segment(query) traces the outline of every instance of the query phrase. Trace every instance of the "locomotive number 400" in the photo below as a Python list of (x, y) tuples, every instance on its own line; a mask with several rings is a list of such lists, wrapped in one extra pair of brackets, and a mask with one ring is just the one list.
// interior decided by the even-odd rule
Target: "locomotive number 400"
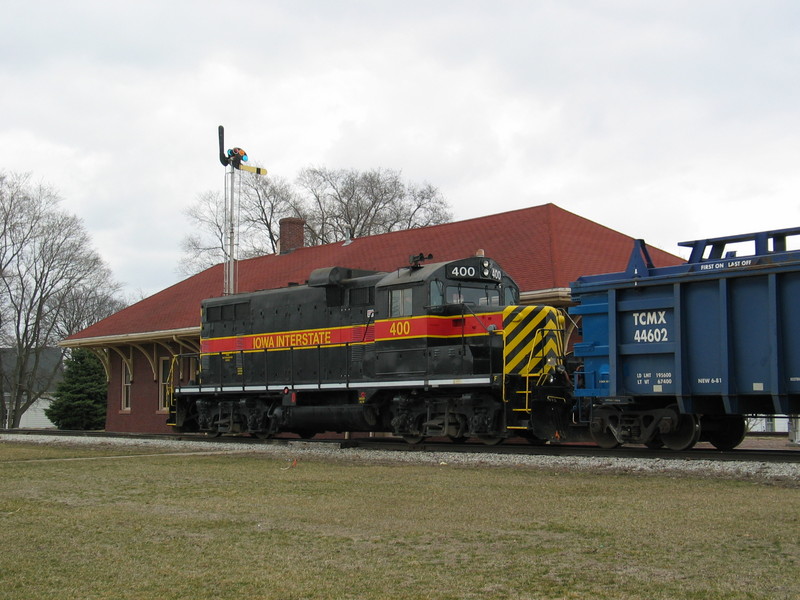
[(410, 321), (399, 321), (391, 324), (389, 331), (391, 335), (400, 336), (405, 335), (409, 335), (411, 327)]

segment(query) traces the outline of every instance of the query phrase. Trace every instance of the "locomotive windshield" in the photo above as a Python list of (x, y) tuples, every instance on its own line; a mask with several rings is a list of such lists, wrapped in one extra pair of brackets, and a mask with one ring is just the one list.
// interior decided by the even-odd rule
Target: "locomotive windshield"
[[(494, 284), (462, 283), (446, 283), (439, 280), (431, 280), (430, 285), (430, 306), (438, 306), (449, 304), (468, 304), (476, 306), (501, 306), (501, 286)], [(513, 291), (509, 296), (513, 301)], [(514, 302), (505, 302), (510, 304)]]
[(496, 285), (486, 285), (482, 286), (459, 284), (457, 285), (448, 285), (445, 291), (445, 296), (447, 303), (458, 304), (462, 303), (479, 306), (499, 306), (500, 302), (500, 294)]

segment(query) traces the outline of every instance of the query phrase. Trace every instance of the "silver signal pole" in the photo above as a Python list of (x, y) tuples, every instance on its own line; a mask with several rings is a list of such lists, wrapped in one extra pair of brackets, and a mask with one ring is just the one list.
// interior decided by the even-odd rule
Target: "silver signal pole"
[(225, 177), (226, 185), (224, 212), (225, 230), (224, 259), (224, 283), (223, 292), (225, 296), (237, 293), (236, 266), (236, 235), (238, 227), (237, 211), (236, 210), (238, 203), (235, 202), (235, 174), (233, 166), (229, 165), (226, 169)]
[(235, 171), (244, 170), (260, 175), (267, 175), (267, 169), (241, 164), (249, 159), (246, 153), (242, 148), (237, 147), (224, 151), (224, 129), (221, 124), (218, 129), (219, 143), (219, 160), (226, 169), (224, 218), (225, 222), (224, 263), (224, 282), (223, 291), (224, 295), (231, 295), (237, 293), (236, 260), (238, 220), (238, 210), (239, 204), (236, 200), (235, 193)]

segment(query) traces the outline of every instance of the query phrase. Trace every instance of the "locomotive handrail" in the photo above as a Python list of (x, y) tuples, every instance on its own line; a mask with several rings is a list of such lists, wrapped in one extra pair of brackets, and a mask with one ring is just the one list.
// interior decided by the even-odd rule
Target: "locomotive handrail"
[[(461, 329), (461, 341), (462, 347), (466, 346), (465, 321), (464, 317), (466, 316), (465, 309), (469, 310), (469, 312), (476, 320), (488, 335), (491, 337), (499, 334), (496, 328), (491, 325), (487, 327), (477, 313), (465, 302), (460, 303), (461, 309), (462, 326)], [(490, 380), (493, 380), (495, 373), (494, 374), (493, 354), (491, 350), (491, 342), (490, 340), (488, 353), (489, 359), (489, 376)]]
[[(244, 360), (245, 350), (230, 351), (210, 353), (184, 353), (174, 357), (174, 361), (183, 358), (195, 358), (198, 362), (198, 370), (194, 385), (174, 383), (174, 368), (171, 368), (168, 380), (171, 382), (168, 393), (170, 405), (174, 403), (174, 388), (189, 387), (196, 388), (200, 392), (209, 388), (222, 388), (247, 390), (247, 372), (244, 368)], [(316, 384), (319, 389), (323, 387), (323, 362), (322, 351), (326, 346), (322, 344), (317, 344), (312, 346), (290, 346), (284, 349), (290, 357), (288, 377), (277, 382), (293, 388), (296, 382), (295, 363), (295, 353), (299, 350), (317, 350), (317, 367)], [(226, 377), (221, 367), (224, 355), (241, 356), (242, 372), (235, 371), (232, 377)], [(349, 386), (352, 380), (352, 348), (358, 342), (346, 342), (341, 344), (345, 349), (345, 367), (344, 378), (345, 384)], [(208, 380), (208, 370), (202, 370), (201, 355), (211, 358), (219, 358), (220, 364), (217, 375), (213, 380)], [(270, 363), (268, 349), (262, 349), (263, 363), (263, 384), (267, 389), (272, 382), (269, 369)]]
[(485, 325), (477, 313), (469, 307), (469, 303), (464, 302), (459, 303), (462, 308), (461, 317), (465, 316), (464, 308), (469, 309), (469, 313), (475, 318), (487, 333), (492, 334), (496, 332), (496, 329), (490, 329), (491, 325), (488, 327)]
[[(524, 410), (530, 413), (532, 410), (530, 404), (530, 383), (532, 378), (537, 377), (536, 387), (541, 386), (548, 375), (548, 366), (546, 344), (545, 340), (548, 338), (553, 338), (558, 346), (562, 347), (564, 330), (562, 329), (538, 329), (534, 335), (534, 340), (527, 358), (527, 365), (529, 365), (536, 359), (546, 359), (540, 372), (536, 373), (527, 373), (523, 375), (525, 383), (525, 388), (523, 394), (525, 398), (525, 405)], [(537, 346), (537, 338), (539, 341), (539, 351), (534, 354), (534, 350)]]

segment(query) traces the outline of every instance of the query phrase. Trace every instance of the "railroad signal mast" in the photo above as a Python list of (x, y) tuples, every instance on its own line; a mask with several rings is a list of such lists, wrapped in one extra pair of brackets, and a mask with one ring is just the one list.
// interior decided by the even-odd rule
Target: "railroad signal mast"
[(226, 168), (224, 218), (225, 229), (224, 258), (224, 275), (223, 294), (227, 296), (237, 293), (237, 248), (238, 226), (239, 203), (235, 193), (235, 172), (243, 170), (259, 175), (267, 175), (267, 170), (263, 168), (242, 164), (248, 160), (248, 156), (242, 148), (236, 147), (225, 150), (224, 141), (224, 128), (221, 124), (218, 128), (219, 146), (219, 158), (222, 165)]

